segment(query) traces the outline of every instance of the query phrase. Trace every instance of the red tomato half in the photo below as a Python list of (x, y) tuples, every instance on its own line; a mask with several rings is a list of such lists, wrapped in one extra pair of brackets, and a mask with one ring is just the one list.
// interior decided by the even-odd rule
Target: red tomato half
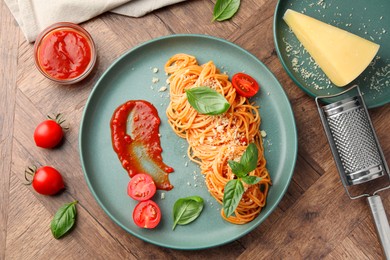
[(44, 166), (40, 168), (34, 173), (32, 184), (32, 185), (36, 192), (37, 192), (44, 195), (53, 195), (57, 193), (65, 187), (64, 184), (63, 179), (61, 175), (55, 168), (48, 166)]
[(133, 219), (136, 225), (142, 228), (155, 228), (159, 223), (161, 219), (161, 212), (159, 207), (155, 202), (151, 200), (146, 200), (148, 201), (142, 201), (137, 204), (133, 212)]
[(139, 201), (144, 201), (149, 199), (153, 197), (153, 196), (156, 192), (156, 186), (151, 176), (147, 174), (141, 173), (139, 173), (132, 177), (128, 185), (127, 194), (132, 198)]
[(34, 140), (37, 146), (44, 148), (53, 148), (59, 144), (63, 137), (63, 130), (60, 124), (53, 120), (45, 120), (37, 126), (34, 132)]
[(248, 75), (243, 73), (238, 73), (232, 76), (232, 84), (234, 88), (235, 88), (238, 94), (244, 97), (251, 97), (255, 95), (259, 90), (259, 86), (255, 79)]

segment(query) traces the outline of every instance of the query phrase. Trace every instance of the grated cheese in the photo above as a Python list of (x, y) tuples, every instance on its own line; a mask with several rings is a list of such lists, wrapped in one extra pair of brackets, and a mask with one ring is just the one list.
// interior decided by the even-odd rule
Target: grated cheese
[(163, 86), (157, 91), (162, 92), (163, 92), (167, 90), (167, 87), (165, 86)]

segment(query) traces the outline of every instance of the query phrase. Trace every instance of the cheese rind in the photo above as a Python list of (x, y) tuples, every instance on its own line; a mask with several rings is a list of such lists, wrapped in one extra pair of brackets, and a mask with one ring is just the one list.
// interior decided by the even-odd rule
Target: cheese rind
[(331, 81), (337, 86), (341, 87), (346, 85), (359, 76), (368, 66), (379, 50), (379, 45), (356, 35), (303, 14), (289, 9), (285, 13), (283, 18), (288, 25), (305, 48)]

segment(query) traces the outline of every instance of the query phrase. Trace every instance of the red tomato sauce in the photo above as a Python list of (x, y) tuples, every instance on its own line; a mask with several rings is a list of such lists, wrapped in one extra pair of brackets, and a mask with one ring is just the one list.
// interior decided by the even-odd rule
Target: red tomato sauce
[(40, 68), (51, 77), (59, 80), (76, 78), (85, 72), (91, 61), (92, 57), (91, 44), (85, 35), (72, 29), (62, 29), (58, 30), (55, 30), (51, 32), (43, 38), (38, 51), (38, 60)]
[[(123, 168), (125, 168), (131, 178), (138, 173), (147, 173), (152, 177), (158, 189), (165, 190), (170, 190), (174, 187), (170, 183), (167, 175), (175, 170), (171, 167), (167, 166), (163, 161), (161, 156), (162, 150), (160, 142), (159, 130), (160, 120), (156, 108), (149, 102), (141, 100), (131, 100), (120, 106), (115, 111), (110, 122), (113, 148), (122, 164)], [(127, 129), (128, 125), (132, 129)]]

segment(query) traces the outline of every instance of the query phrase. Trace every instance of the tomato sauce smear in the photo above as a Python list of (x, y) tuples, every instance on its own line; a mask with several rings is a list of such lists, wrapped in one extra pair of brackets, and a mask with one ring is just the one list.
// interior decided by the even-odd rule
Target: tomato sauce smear
[(164, 163), (161, 154), (163, 150), (160, 143), (159, 128), (161, 122), (156, 109), (152, 104), (144, 100), (130, 100), (118, 107), (113, 114), (110, 124), (113, 149), (117, 154), (120, 161), (123, 167), (128, 173), (131, 178), (138, 173), (147, 173), (152, 177), (158, 189), (163, 190), (171, 190), (173, 187), (168, 178), (168, 174), (175, 170)]

